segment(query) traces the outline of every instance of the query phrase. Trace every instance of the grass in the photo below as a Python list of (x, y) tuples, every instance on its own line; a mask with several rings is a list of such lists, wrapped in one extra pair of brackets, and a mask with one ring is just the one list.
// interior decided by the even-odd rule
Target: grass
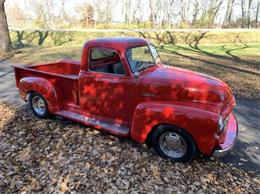
[(185, 46), (167, 45), (160, 48), (159, 50), (163, 59), (168, 63), (174, 66), (192, 70), (213, 76), (219, 78), (228, 84), (232, 89), (236, 97), (249, 99), (252, 100), (260, 100), (260, 54), (260, 45), (247, 45), (247, 48), (243, 45), (229, 45), (227, 46), (223, 45), (203, 46), (193, 47), (195, 46)]
[[(219, 78), (228, 84), (233, 90), (236, 97), (254, 100), (260, 100), (260, 44), (216, 44), (210, 45), (196, 44), (196, 42), (192, 42), (189, 44), (165, 44), (157, 47), (163, 60), (169, 64), (175, 66), (207, 74)], [(19, 63), (26, 63), (24, 64), (34, 63), (56, 61), (61, 58), (68, 58), (76, 60), (80, 60), (81, 56), (82, 44), (84, 41), (80, 42), (79, 40), (73, 40), (58, 46), (41, 46), (27, 47), (15, 50), (15, 54), (9, 60)]]
[(236, 55), (237, 56), (260, 56), (260, 44), (252, 45), (251, 43), (250, 45), (244, 44), (239, 44), (233, 45), (235, 44), (229, 45), (202, 45), (197, 48), (195, 46), (185, 45), (181, 44), (183, 45), (164, 45), (164, 48), (166, 48), (170, 50), (175, 52), (179, 52), (185, 54), (190, 54), (203, 53), (203, 52), (217, 55), (228, 56)]
[(31, 48), (25, 48), (17, 50), (17, 53), (9, 59), (11, 60), (18, 63), (30, 64), (42, 62), (46, 62), (57, 61), (62, 58), (72, 59), (76, 60), (80, 60), (82, 47), (72, 46), (66, 45), (68, 46), (60, 46), (44, 47), (40, 46)]
[(80, 44), (88, 40), (98, 37), (125, 36), (130, 36), (146, 38), (150, 40), (156, 44), (173, 44), (177, 45), (182, 44), (188, 45), (192, 44), (207, 45), (212, 45), (221, 44), (230, 45), (240, 44), (240, 45), (245, 43), (250, 44), (260, 44), (260, 30), (252, 30), (248, 31), (220, 31), (222, 30), (206, 31), (193, 30), (184, 32), (182, 31), (165, 31), (157, 32), (159, 31), (137, 32), (131, 31), (123, 32), (48, 32), (48, 33), (41, 31), (14, 31), (10, 32), (12, 41), (16, 47), (27, 46), (38, 46), (40, 38), (44, 37), (42, 45), (47, 46), (58, 46), (63, 45), (69, 43), (76, 44)]

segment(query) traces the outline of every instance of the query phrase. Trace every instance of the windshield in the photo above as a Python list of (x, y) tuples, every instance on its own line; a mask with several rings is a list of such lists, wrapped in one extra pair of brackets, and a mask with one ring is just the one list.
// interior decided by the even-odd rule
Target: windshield
[(140, 46), (132, 48), (131, 48), (126, 52), (127, 58), (133, 72), (140, 72), (140, 71), (152, 66), (153, 66), (161, 62), (159, 55), (156, 49), (153, 45), (148, 45), (150, 46)]

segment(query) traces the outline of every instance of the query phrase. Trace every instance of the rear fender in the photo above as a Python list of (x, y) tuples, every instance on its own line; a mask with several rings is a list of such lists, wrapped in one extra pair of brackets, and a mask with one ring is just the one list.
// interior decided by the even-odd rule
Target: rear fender
[(27, 100), (28, 96), (28, 93), (33, 92), (33, 91), (38, 93), (42, 95), (45, 99), (47, 102), (49, 111), (52, 113), (56, 112), (58, 109), (58, 101), (57, 94), (55, 88), (51, 82), (45, 79), (37, 77), (24, 77), (19, 81), (18, 86), (20, 93), (21, 98), (25, 100)]
[(157, 126), (163, 124), (168, 124), (172, 125), (177, 126), (183, 129), (192, 136), (198, 148), (202, 153), (206, 155), (210, 155), (214, 149), (216, 141), (215, 134), (218, 128), (217, 121), (217, 114), (203, 110), (185, 106), (181, 105), (177, 105), (166, 103), (151, 102), (147, 103), (142, 103), (138, 105), (134, 113), (132, 124), (131, 133), (131, 138), (140, 143), (144, 143), (146, 140), (150, 132)]

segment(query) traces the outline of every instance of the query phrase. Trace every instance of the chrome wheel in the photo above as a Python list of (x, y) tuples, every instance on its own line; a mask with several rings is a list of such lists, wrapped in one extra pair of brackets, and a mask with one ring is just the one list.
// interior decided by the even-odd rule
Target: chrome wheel
[(44, 114), (46, 110), (46, 106), (44, 100), (39, 96), (34, 96), (32, 99), (32, 106), (35, 112), (39, 115), (44, 115)]
[(165, 155), (172, 158), (180, 158), (184, 156), (186, 154), (187, 150), (187, 145), (186, 141), (182, 138), (182, 136), (177, 133), (173, 132), (165, 132), (160, 136), (159, 141), (159, 146)]

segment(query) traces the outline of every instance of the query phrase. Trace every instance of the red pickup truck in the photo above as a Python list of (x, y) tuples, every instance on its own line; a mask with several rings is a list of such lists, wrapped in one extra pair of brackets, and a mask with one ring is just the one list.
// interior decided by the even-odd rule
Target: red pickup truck
[(236, 141), (238, 133), (237, 121), (232, 111), (235, 104), (235, 100), (229, 87), (223, 82), (213, 77), (163, 64), (154, 45), (147, 40), (127, 37), (128, 38), (102, 38), (89, 41), (84, 44), (81, 62), (62, 60), (57, 63), (30, 65), (23, 67), (15, 66), (16, 83), (22, 99), (29, 102), (32, 110), (38, 117), (43, 118), (53, 114), (97, 128), (119, 136), (129, 137), (140, 143), (148, 143), (153, 146), (156, 152), (162, 156), (171, 160), (185, 162), (191, 160), (196, 152), (209, 156), (214, 154), (218, 155), (231, 149)]

